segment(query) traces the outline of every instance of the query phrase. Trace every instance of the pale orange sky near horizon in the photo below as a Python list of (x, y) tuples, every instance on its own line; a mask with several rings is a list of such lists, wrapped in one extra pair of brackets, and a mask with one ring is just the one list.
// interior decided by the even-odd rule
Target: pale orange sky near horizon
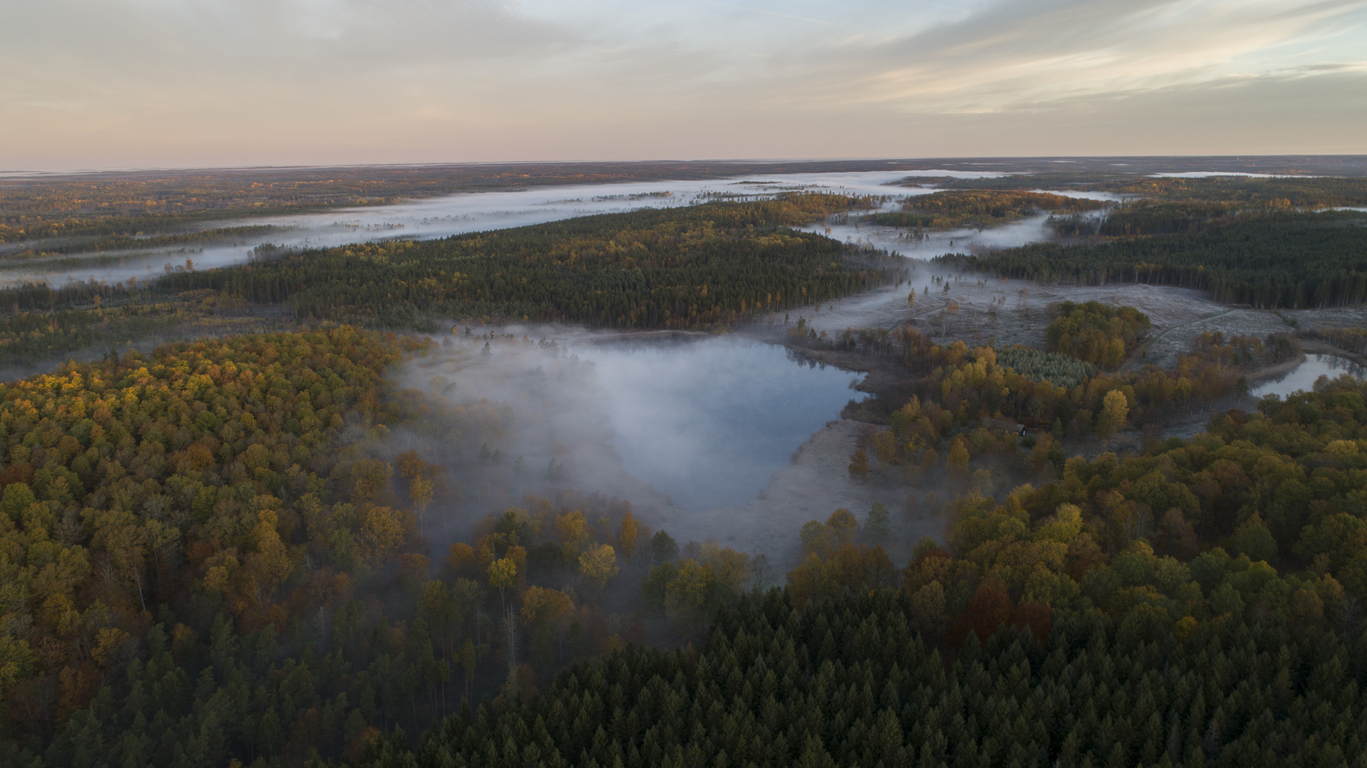
[(57, 0), (0, 5), (0, 170), (505, 161), (1147, 154), (1367, 154), (1367, 1), (1115, 0), (922, 2), (738, 2), (399, 0)]

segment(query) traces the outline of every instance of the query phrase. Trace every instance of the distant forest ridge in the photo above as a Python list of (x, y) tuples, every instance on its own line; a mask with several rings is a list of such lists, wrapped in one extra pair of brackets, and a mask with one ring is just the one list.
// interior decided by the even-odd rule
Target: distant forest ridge
[(310, 251), (236, 269), (180, 273), (162, 279), (167, 288), (185, 290), (211, 288), (257, 303), (287, 303), (298, 316), (392, 327), (429, 327), (433, 317), (484, 317), (518, 321), (570, 321), (615, 328), (692, 328), (739, 321), (757, 312), (777, 311), (845, 296), (894, 280), (897, 263), (885, 254), (857, 250), (825, 237), (788, 228), (867, 204), (855, 197), (804, 193), (758, 203), (721, 203), (600, 215), (423, 242), (395, 241)]
[(1367, 177), (1282, 176), (1266, 178), (1243, 176), (1218, 176), (1199, 178), (1158, 177), (1142, 174), (1103, 172), (1052, 171), (1040, 173), (1013, 174), (990, 178), (908, 177), (898, 184), (909, 187), (931, 187), (948, 190), (1019, 191), (1046, 189), (1103, 192), (1125, 196), (1137, 200), (1221, 203), (1250, 208), (1317, 208), (1367, 205)]
[(1367, 177), (1367, 158), (1360, 156), (1285, 156), (1277, 157), (955, 158), (799, 161), (677, 161), (585, 163), (505, 163), (121, 171), (0, 177), (0, 243), (72, 237), (177, 233), (208, 221), (393, 203), (400, 199), (543, 186), (724, 178), (761, 174), (944, 170), (952, 172), (1001, 173), (1005, 177), (968, 179), (911, 177), (905, 183), (957, 188), (1034, 189), (1049, 185), (1124, 181), (1156, 172), (1212, 171), (1324, 176)]
[(1012, 278), (1097, 285), (1113, 282), (1138, 282), (1209, 290), (1217, 301), (1269, 308), (1329, 307), (1360, 303), (1367, 297), (1367, 215), (1355, 212), (1277, 213), (1237, 220), (1209, 231), (1124, 239), (1076, 245), (1040, 243), (978, 255), (952, 254), (936, 259), (941, 263)]
[(870, 206), (867, 199), (827, 194), (795, 194), (764, 202), (719, 202), (695, 206), (600, 215), (428, 241), (390, 241), (284, 254), (239, 266), (203, 271), (177, 270), (148, 283), (35, 285), (0, 290), (0, 364), (24, 364), (109, 341), (119, 343), (176, 328), (196, 327), (207, 333), (239, 332), (285, 318), (348, 322), (383, 328), (433, 330), (448, 318), (581, 322), (602, 327), (700, 329), (732, 324), (762, 312), (773, 312), (837, 298), (896, 280), (902, 261), (882, 252), (856, 248), (819, 235), (790, 229), (837, 213)]
[(729, 178), (749, 174), (805, 173), (916, 170), (915, 162), (878, 161), (785, 162), (529, 163), (403, 166), (379, 166), (153, 171), (0, 178), (0, 243), (58, 238), (119, 235), (172, 234), (206, 221), (308, 212), (338, 208), (392, 204), (404, 199), (546, 186)]

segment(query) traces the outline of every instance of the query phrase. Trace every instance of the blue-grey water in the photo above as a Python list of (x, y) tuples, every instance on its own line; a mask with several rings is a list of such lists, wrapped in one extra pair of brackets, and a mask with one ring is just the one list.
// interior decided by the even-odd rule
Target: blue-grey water
[(1310, 391), (1319, 377), (1326, 376), (1332, 379), (1344, 374), (1348, 374), (1360, 378), (1367, 376), (1367, 369), (1342, 357), (1324, 354), (1312, 354), (1307, 356), (1306, 360), (1284, 376), (1263, 382), (1252, 389), (1250, 393), (1257, 397), (1273, 394), (1284, 397), (1298, 391)]
[(796, 448), (835, 417), (850, 400), (865, 397), (850, 388), (860, 377), (844, 371), (799, 363), (783, 347), (746, 339), (722, 337), (678, 343), (597, 345), (582, 355), (595, 364), (615, 435), (611, 440), (629, 473), (648, 482), (683, 508), (701, 509), (740, 504), (755, 498), (768, 484), (772, 474), (788, 464)]
[(550, 463), (564, 467), (564, 485), (590, 491), (613, 491), (623, 470), (683, 508), (697, 510), (742, 504), (755, 498), (805, 441), (863, 394), (851, 388), (860, 375), (804, 362), (780, 346), (738, 336), (631, 336), (563, 327), (521, 326), (495, 329), (493, 337), (461, 335), (446, 339), (440, 350), (411, 364), (406, 385), (437, 391), (455, 406), (487, 401), (512, 409), (514, 427), (497, 439), (504, 455), (539, 471)]

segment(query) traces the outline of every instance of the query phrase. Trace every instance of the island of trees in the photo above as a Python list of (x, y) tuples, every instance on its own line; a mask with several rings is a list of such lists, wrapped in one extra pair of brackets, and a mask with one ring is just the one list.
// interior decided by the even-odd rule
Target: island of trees
[(586, 217), (541, 225), (420, 242), (391, 241), (296, 253), (267, 251), (246, 266), (207, 270), (177, 268), (153, 282), (120, 284), (31, 285), (0, 291), (0, 363), (24, 363), (109, 340), (115, 342), (192, 324), (213, 331), (245, 329), (269, 319), (345, 322), (383, 328), (433, 330), (452, 317), (508, 322), (567, 321), (616, 328), (708, 329), (736, 323), (757, 315), (830, 300), (899, 280), (902, 265), (885, 253), (850, 246), (791, 228), (869, 205), (865, 199), (829, 194), (801, 194), (753, 204), (728, 202)]
[(939, 192), (907, 198), (902, 211), (872, 214), (866, 218), (878, 225), (931, 230), (996, 226), (1040, 213), (1073, 213), (1099, 210), (1106, 207), (1106, 203), (1093, 199), (1066, 196), (1052, 193), (1005, 191), (964, 190)]
[(1180, 233), (1072, 245), (1041, 243), (979, 255), (956, 254), (939, 258), (943, 264), (1014, 278), (1095, 285), (1116, 282), (1133, 282), (1205, 289), (1218, 301), (1264, 308), (1337, 307), (1367, 300), (1367, 230), (1360, 212), (1331, 212), (1327, 213), (1276, 213), (1239, 219), (1207, 231), (1193, 232), (1176, 225)]

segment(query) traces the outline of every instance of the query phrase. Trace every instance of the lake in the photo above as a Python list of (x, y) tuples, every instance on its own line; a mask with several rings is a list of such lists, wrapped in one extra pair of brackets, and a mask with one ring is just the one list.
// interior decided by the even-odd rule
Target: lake
[(848, 401), (865, 397), (851, 388), (861, 377), (838, 369), (803, 364), (792, 358), (784, 347), (746, 339), (724, 337), (668, 344), (600, 344), (582, 354), (596, 365), (615, 434), (611, 441), (621, 456), (626, 470), (672, 498), (677, 505), (694, 510), (745, 503), (768, 486), (772, 474), (788, 464), (796, 448), (832, 419), (836, 419)]
[[(700, 510), (746, 503), (767, 487), (773, 474), (788, 464), (794, 452), (852, 401), (866, 397), (851, 388), (861, 376), (801, 361), (781, 346), (735, 336), (656, 335), (637, 337), (564, 328), (514, 327), (500, 330), (486, 355), (483, 336), (460, 337), (454, 347), (414, 364), (409, 386), (425, 386), (441, 375), (446, 398), (454, 405), (486, 400), (511, 407), (518, 427), (502, 450), (510, 460), (520, 456), (528, 467), (542, 468), (552, 460), (565, 466), (567, 484), (587, 490), (613, 491), (613, 469), (649, 484), (684, 509)], [(612, 449), (601, 455), (604, 441)]]
[(1252, 395), (1259, 398), (1272, 394), (1284, 397), (1298, 391), (1307, 391), (1313, 389), (1314, 382), (1321, 376), (1335, 378), (1345, 373), (1362, 379), (1367, 373), (1367, 369), (1342, 357), (1324, 354), (1312, 354), (1307, 356), (1304, 362), (1283, 376), (1260, 383), (1251, 390)]

